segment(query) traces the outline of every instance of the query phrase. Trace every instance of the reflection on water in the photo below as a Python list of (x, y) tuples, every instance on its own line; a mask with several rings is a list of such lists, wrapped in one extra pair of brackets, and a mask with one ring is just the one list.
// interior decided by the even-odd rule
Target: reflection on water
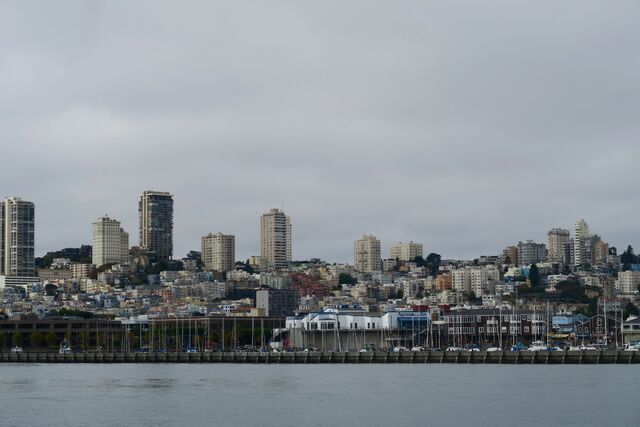
[(0, 426), (55, 426), (120, 425), (177, 426), (191, 424), (204, 425), (321, 426), (334, 425), (367, 426), (408, 425), (511, 426), (516, 419), (519, 426), (538, 425), (635, 425), (639, 411), (636, 404), (639, 395), (640, 370), (633, 366), (612, 365), (590, 366), (404, 365), (147, 365), (137, 364), (101, 365), (5, 365), (0, 365)]

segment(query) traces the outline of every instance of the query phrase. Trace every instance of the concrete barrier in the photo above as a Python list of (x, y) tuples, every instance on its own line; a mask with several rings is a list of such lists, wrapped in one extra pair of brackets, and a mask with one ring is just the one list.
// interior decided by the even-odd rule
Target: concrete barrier
[(531, 352), (527, 351), (515, 352), (470, 352), (466, 351), (450, 352), (435, 351), (429, 352), (268, 352), (166, 353), (69, 353), (65, 354), (29, 352), (15, 353), (0, 353), (0, 363), (191, 363), (195, 364), (210, 363), (271, 364), (360, 364), (365, 363), (388, 364), (392, 363), (411, 364), (422, 363), (481, 364), (640, 364), (640, 352), (595, 350), (593, 351), (547, 351)]

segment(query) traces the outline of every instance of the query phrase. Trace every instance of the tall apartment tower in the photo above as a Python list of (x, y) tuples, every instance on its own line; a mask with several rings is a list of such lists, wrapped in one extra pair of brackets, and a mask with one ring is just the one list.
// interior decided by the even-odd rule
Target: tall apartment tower
[(280, 269), (288, 268), (289, 264), (292, 259), (292, 247), (291, 226), (290, 217), (286, 216), (283, 211), (276, 209), (272, 209), (261, 216), (261, 256), (271, 268)]
[(546, 245), (542, 243), (536, 243), (531, 240), (528, 240), (524, 242), (518, 242), (517, 248), (518, 254), (518, 265), (528, 265), (545, 261), (546, 257)]
[(214, 270), (222, 272), (232, 271), (235, 267), (235, 236), (231, 235), (225, 235), (221, 233), (214, 234), (210, 233), (201, 238), (201, 255), (205, 270), (212, 271)]
[(565, 247), (570, 241), (570, 231), (562, 228), (554, 228), (548, 232), (548, 243), (547, 248), (549, 261), (560, 263), (568, 263), (565, 254)]
[(591, 247), (589, 227), (584, 219), (579, 219), (574, 225), (574, 231), (573, 242), (574, 248), (573, 252), (574, 256), (574, 265), (579, 266), (591, 262), (591, 255), (588, 249)]
[(367, 272), (367, 273), (379, 271), (382, 269), (381, 255), (381, 246), (380, 241), (375, 236), (369, 235), (363, 235), (361, 239), (356, 240), (354, 243), (354, 266), (356, 271), (361, 272)]
[(151, 256), (155, 256), (158, 260), (162, 260), (166, 261), (171, 259), (173, 255), (173, 195), (167, 192), (148, 191), (144, 191), (140, 197), (139, 204), (140, 232), (140, 247), (148, 251)]
[(406, 243), (400, 242), (392, 245), (390, 251), (390, 259), (398, 259), (401, 261), (413, 261), (417, 257), (423, 257), (423, 245), (418, 243), (410, 242)]
[(35, 211), (34, 204), (17, 197), (9, 197), (0, 203), (0, 275), (15, 277), (35, 277), (35, 259), (34, 255), (35, 239)]
[(123, 264), (129, 262), (129, 234), (123, 230), (120, 222), (105, 215), (92, 224), (92, 264), (98, 267), (107, 264)]

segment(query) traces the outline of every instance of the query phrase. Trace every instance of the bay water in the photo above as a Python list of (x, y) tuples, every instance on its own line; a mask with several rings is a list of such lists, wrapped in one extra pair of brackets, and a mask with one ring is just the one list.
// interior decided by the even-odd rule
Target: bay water
[(193, 365), (181, 364), (1, 364), (0, 369), (0, 426), (208, 426), (405, 426), (428, 425), (473, 426), (527, 426), (550, 425), (581, 426), (640, 426), (640, 367), (629, 365), (508, 366), (504, 365), (264, 365), (220, 364)]

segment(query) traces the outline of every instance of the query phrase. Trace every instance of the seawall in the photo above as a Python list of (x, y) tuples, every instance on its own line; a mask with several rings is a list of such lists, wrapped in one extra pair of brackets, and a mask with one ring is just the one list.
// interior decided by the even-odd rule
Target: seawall
[(444, 352), (440, 351), (426, 352), (281, 352), (251, 352), (153, 353), (72, 353), (67, 354), (26, 352), (20, 353), (0, 353), (0, 363), (239, 363), (262, 364), (297, 364), (366, 363), (391, 364), (395, 363), (412, 364), (440, 363), (485, 364), (640, 364), (640, 352), (596, 350), (590, 351), (490, 352), (481, 351), (477, 352)]

